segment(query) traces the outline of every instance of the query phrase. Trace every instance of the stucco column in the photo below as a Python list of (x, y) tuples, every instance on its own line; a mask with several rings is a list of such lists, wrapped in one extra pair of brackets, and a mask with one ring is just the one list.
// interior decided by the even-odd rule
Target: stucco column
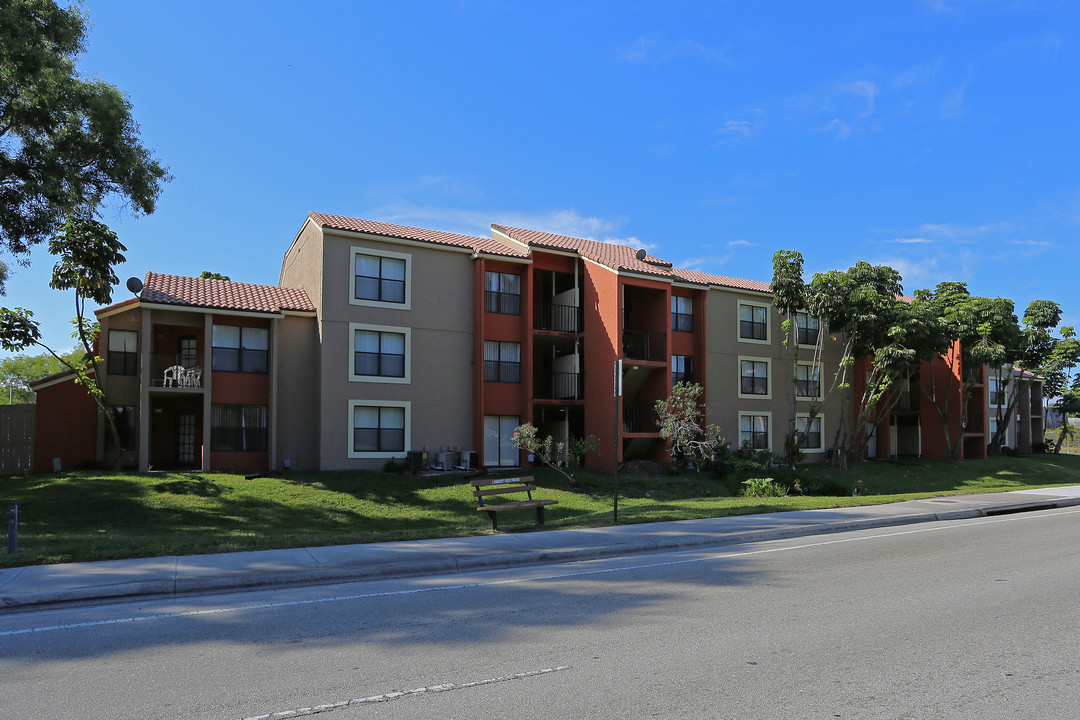
[(278, 376), (278, 330), (280, 319), (275, 318), (270, 322), (269, 335), (270, 358), (269, 371), (269, 406), (267, 410), (268, 434), (268, 466), (267, 470), (273, 472), (277, 467), (276, 453), (277, 447), (277, 435), (276, 430), (278, 386), (277, 380)]
[(204, 317), (203, 360), (204, 371), (203, 376), (203, 385), (202, 460), (202, 468), (204, 472), (210, 470), (211, 446), (212, 398), (212, 346), (213, 314), (207, 313)]
[(152, 333), (151, 310), (144, 308), (140, 308), (141, 324), (139, 338), (139, 361), (140, 375), (139, 388), (138, 437), (138, 463), (139, 471), (144, 473), (149, 470), (150, 431), (152, 411), (149, 390), (150, 383), (151, 349), (153, 341)]

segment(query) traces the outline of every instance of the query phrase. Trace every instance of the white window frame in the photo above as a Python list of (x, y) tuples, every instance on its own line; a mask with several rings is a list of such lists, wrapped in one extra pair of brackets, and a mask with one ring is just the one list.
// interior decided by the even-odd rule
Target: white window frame
[[(744, 356), (738, 356), (737, 373), (737, 397), (741, 399), (760, 400), (771, 400), (774, 382), (774, 378), (771, 363), (771, 358)], [(767, 394), (744, 394), (742, 391), (742, 361), (760, 362), (764, 362), (766, 366)]]
[[(820, 453), (825, 451), (825, 428), (826, 426), (824, 413), (818, 413), (814, 415), (814, 419), (819, 421), (821, 430), (819, 434), (819, 444), (816, 448), (806, 445), (800, 445), (799, 450), (805, 453)], [(810, 413), (796, 413), (796, 433), (799, 428), (798, 421), (801, 419), (809, 419)]]
[[(796, 328), (796, 340), (798, 340), (798, 319), (801, 316), (818, 320), (818, 342), (821, 343), (823, 330), (821, 326), (821, 319), (811, 315), (810, 313), (799, 311), (794, 315), (794, 321)], [(816, 347), (818, 343), (797, 343), (800, 348), (806, 348), (808, 349)]]
[[(739, 299), (736, 305), (736, 317), (735, 321), (736, 339), (739, 342), (763, 345), (771, 345), (771, 304), (751, 300)], [(746, 306), (760, 308), (764, 308), (766, 312), (765, 325), (766, 335), (765, 339), (742, 338), (741, 333), (741, 307)]]
[(771, 411), (738, 411), (737, 440), (737, 449), (742, 447), (741, 434), (741, 421), (743, 417), (755, 417), (764, 416), (767, 420), (767, 448), (771, 453), (773, 449), (774, 426)]
[[(349, 334), (347, 366), (350, 382), (367, 382), (385, 384), (411, 384), (411, 328), (405, 327), (376, 325), (359, 323), (349, 323)], [(404, 335), (405, 352), (404, 367), (404, 377), (356, 375), (354, 358), (356, 331), (366, 331), (396, 333)]]
[[(378, 459), (405, 458), (411, 445), (411, 401), (363, 400), (349, 400), (347, 418), (347, 458), (356, 459), (374, 458)], [(378, 451), (354, 451), (353, 446), (354, 415), (356, 407), (393, 407), (404, 408), (404, 437), (403, 450), (398, 452)]]
[[(796, 401), (821, 402), (824, 397), (824, 388), (821, 378), (823, 374), (823, 367), (819, 362), (816, 366), (818, 370), (818, 388), (819, 392), (816, 397), (808, 396), (803, 396), (798, 394), (797, 376), (792, 379), (796, 381)], [(798, 362), (796, 366), (803, 366), (812, 368), (816, 365), (811, 362)]]
[[(987, 401), (988, 407), (996, 408), (1008, 405), (1008, 399), (1004, 381), (996, 376), (991, 376), (987, 378)], [(995, 394), (1003, 402), (993, 402)]]
[[(395, 252), (390, 250), (353, 246), (350, 252), (348, 295), (350, 304), (361, 306), (405, 310), (411, 310), (411, 298), (412, 282), (411, 278), (412, 260), (411, 254)], [(366, 255), (384, 258), (405, 260), (405, 279), (404, 302), (400, 303), (363, 299), (355, 297), (356, 260), (358, 255)]]

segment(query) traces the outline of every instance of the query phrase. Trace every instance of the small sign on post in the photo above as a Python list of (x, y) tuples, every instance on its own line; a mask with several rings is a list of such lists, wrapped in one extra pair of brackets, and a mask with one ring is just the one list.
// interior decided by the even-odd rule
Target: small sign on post
[(18, 519), (21, 503), (17, 500), (8, 511), (8, 548), (7, 552), (9, 555), (17, 553), (18, 537)]
[(615, 422), (613, 444), (614, 452), (613, 523), (618, 525), (618, 471), (620, 436), (620, 398), (622, 394), (622, 359), (616, 359), (614, 365), (614, 380), (613, 385)]

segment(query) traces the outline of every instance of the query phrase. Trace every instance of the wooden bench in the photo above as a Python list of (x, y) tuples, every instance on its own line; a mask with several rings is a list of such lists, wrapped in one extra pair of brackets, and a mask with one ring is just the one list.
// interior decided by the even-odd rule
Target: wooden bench
[[(474, 489), (473, 494), (479, 502), (478, 512), (486, 512), (489, 520), (489, 528), (494, 531), (498, 524), (497, 517), (499, 512), (513, 510), (535, 508), (537, 513), (537, 526), (544, 526), (544, 507), (557, 504), (558, 500), (547, 500), (533, 499), (531, 493), (538, 488), (533, 483), (533, 476), (524, 477), (479, 479), (470, 481)], [(523, 493), (527, 498), (517, 501), (505, 501), (495, 505), (485, 505), (484, 498), (488, 496), (506, 496)]]

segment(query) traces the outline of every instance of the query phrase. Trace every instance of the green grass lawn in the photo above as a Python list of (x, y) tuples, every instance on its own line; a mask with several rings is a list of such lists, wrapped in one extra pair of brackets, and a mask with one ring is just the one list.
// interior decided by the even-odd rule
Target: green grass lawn
[[(15, 499), (22, 502), (18, 555), (0, 555), (0, 567), (18, 565), (474, 535), (487, 533), (486, 515), (478, 513), (466, 477), (459, 473), (417, 477), (370, 472), (296, 472), (248, 480), (239, 475), (208, 473), (162, 473), (144, 474), (88, 471), (0, 478), (0, 506), (6, 511)], [(955, 466), (929, 460), (910, 464), (870, 462), (843, 473), (818, 465), (799, 470), (800, 484), (810, 487), (828, 482), (838, 494), (772, 498), (732, 497), (727, 486), (715, 479), (706, 479), (704, 491), (697, 474), (670, 477), (620, 479), (619, 523), (639, 523), (791, 510), (873, 504), (938, 495), (1009, 490), (1080, 483), (1080, 455), (1041, 455), (968, 461)], [(564, 529), (612, 524), (612, 477), (580, 469), (572, 488), (559, 473), (540, 469), (528, 471), (542, 488), (536, 496), (560, 500), (547, 509), (547, 526)], [(529, 529), (536, 516), (530, 510), (502, 514), (499, 528), (508, 531)], [(862, 494), (853, 498), (849, 492), (857, 484)]]

